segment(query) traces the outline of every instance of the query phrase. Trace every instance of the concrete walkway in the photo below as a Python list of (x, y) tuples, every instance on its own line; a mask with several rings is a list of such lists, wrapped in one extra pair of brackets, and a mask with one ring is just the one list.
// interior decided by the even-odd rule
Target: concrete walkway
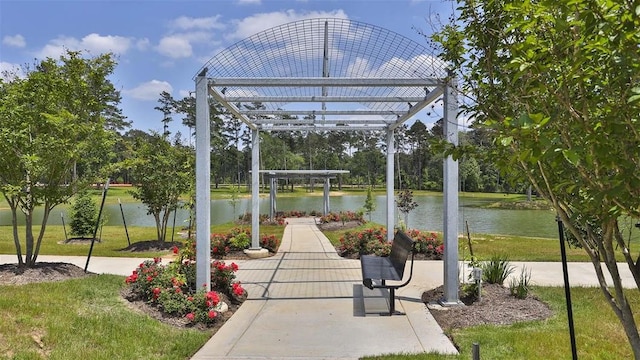
[[(396, 308), (407, 316), (379, 316), (388, 309), (387, 294), (379, 290), (372, 291), (362, 287), (359, 261), (340, 258), (326, 237), (318, 230), (313, 219), (302, 219), (289, 219), (279, 252), (276, 256), (258, 260), (236, 261), (240, 269), (236, 276), (248, 291), (249, 298), (226, 324), (193, 356), (192, 360), (219, 359), (357, 359), (362, 356), (395, 353), (417, 353), (422, 352), (457, 353), (456, 349), (445, 335), (421, 301), (422, 291), (442, 285), (444, 264), (440, 261), (416, 261), (412, 283), (396, 292)], [(518, 268), (524, 266), (531, 271), (533, 284), (547, 286), (563, 286), (562, 268), (560, 263), (529, 263), (511, 262)], [(141, 263), (141, 258), (114, 258), (92, 257), (88, 268), (90, 272), (128, 275)], [(570, 282), (572, 286), (598, 286), (591, 263), (569, 263)], [(68, 262), (84, 268), (87, 257), (41, 255), (37, 260), (43, 262)], [(625, 264), (620, 265), (624, 286), (635, 287), (633, 279)], [(0, 263), (16, 262), (15, 255), (0, 255)], [(513, 274), (519, 274), (519, 268)]]
[(457, 353), (456, 349), (442, 331), (420, 300), (421, 292), (415, 288), (403, 293), (398, 293), (398, 310), (406, 312), (407, 316), (386, 317), (377, 314), (388, 310), (386, 297), (378, 291), (371, 291), (362, 287), (359, 261), (341, 259), (326, 237), (318, 230), (313, 219), (289, 219), (278, 254), (270, 258), (239, 263), (238, 278), (249, 292), (249, 298), (235, 314), (201, 350), (196, 353), (192, 360), (215, 359), (356, 359), (365, 355), (407, 352), (412, 353), (434, 351), (445, 353)]

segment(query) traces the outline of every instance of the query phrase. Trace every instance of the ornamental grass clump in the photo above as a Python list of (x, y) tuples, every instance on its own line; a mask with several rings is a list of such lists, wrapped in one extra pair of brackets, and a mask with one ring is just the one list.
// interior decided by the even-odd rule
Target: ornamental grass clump
[(525, 299), (528, 295), (530, 289), (531, 275), (531, 270), (523, 266), (520, 273), (519, 277), (515, 278), (515, 277), (511, 279), (509, 287), (511, 295), (519, 299)]
[(482, 269), (482, 280), (487, 283), (492, 284), (498, 284), (502, 285), (504, 282), (514, 270), (514, 268), (510, 263), (505, 255), (494, 254), (489, 261), (484, 261), (479, 264)]
[(160, 258), (156, 258), (142, 262), (125, 281), (128, 285), (131, 293), (130, 299), (144, 301), (150, 305), (156, 307), (167, 315), (186, 318), (192, 324), (201, 324), (209, 326), (214, 324), (220, 312), (226, 307), (223, 303), (220, 294), (224, 294), (229, 301), (239, 304), (246, 299), (246, 292), (239, 282), (235, 281), (238, 266), (234, 263), (227, 265), (222, 261), (216, 261), (212, 264), (211, 283), (211, 291), (206, 291), (204, 287), (196, 287), (196, 270), (193, 256), (195, 252), (192, 246), (185, 246), (182, 251), (176, 247), (174, 251), (178, 256), (176, 260), (166, 265), (162, 263)]

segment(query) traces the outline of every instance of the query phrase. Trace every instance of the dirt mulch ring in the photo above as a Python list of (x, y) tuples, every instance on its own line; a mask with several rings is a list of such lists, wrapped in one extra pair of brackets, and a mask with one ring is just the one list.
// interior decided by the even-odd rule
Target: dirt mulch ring
[(176, 247), (180, 248), (183, 246), (183, 242), (173, 241), (165, 241), (150, 240), (146, 241), (141, 241), (135, 242), (125, 248), (118, 250), (125, 252), (148, 252), (169, 251)]
[(442, 329), (446, 332), (454, 329), (486, 324), (497, 325), (506, 325), (526, 321), (541, 320), (551, 317), (553, 313), (549, 306), (531, 294), (524, 299), (519, 299), (510, 295), (509, 289), (497, 284), (482, 284), (482, 301), (475, 301), (469, 298), (461, 298), (462, 302), (467, 304), (461, 306), (445, 307), (431, 306), (430, 304), (436, 303), (444, 297), (444, 291), (443, 286), (423, 292), (422, 300), (429, 308), (431, 313)]
[(37, 262), (32, 268), (21, 268), (16, 264), (0, 264), (0, 285), (23, 285), (33, 283), (45, 282), (62, 281), (74, 278), (79, 278), (96, 275), (90, 272), (85, 273), (83, 269), (73, 264), (56, 262)]

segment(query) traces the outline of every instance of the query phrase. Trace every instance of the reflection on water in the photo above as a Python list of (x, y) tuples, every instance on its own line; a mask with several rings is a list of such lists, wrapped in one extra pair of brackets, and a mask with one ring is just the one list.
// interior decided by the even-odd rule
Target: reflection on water
[[(459, 198), (459, 233), (465, 232), (464, 223), (468, 223), (471, 233), (483, 233), (557, 238), (557, 226), (553, 211), (537, 210), (522, 210), (488, 209), (477, 206), (496, 201), (495, 199), (479, 198)], [(443, 227), (443, 196), (415, 196), (415, 201), (420, 205), (409, 214), (409, 227), (425, 230), (441, 231)], [(242, 199), (237, 201), (235, 210), (229, 200), (215, 200), (211, 202), (211, 224), (217, 224), (230, 222), (246, 211), (251, 211), (251, 199)], [(322, 196), (288, 198), (280, 197), (277, 201), (278, 211), (298, 210), (309, 212), (313, 210), (320, 212), (323, 207)], [(122, 204), (127, 226), (156, 226), (153, 217), (147, 214), (146, 208), (140, 204)], [(365, 201), (365, 196), (330, 197), (330, 209), (335, 212), (361, 209)], [(107, 225), (123, 225), (119, 204), (106, 205), (103, 214), (107, 221)], [(386, 211), (385, 196), (376, 196), (377, 208), (372, 214), (372, 221), (382, 224), (386, 224)], [(68, 226), (70, 220), (67, 208), (58, 208), (51, 213), (48, 224), (62, 225), (62, 215)], [(186, 226), (188, 222), (188, 211), (179, 209), (175, 218), (176, 227)], [(0, 213), (0, 225), (11, 225), (11, 214), (8, 209), (2, 209)], [(268, 213), (268, 198), (260, 198), (260, 213)], [(41, 212), (36, 214), (35, 220), (41, 220), (42, 216)], [(169, 222), (172, 226), (174, 220), (172, 216)]]

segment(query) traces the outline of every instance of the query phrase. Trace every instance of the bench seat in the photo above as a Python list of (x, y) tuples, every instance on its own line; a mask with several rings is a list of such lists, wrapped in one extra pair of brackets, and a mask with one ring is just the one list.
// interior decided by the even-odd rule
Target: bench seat
[[(394, 236), (391, 251), (388, 257), (372, 255), (361, 255), (360, 258), (363, 282), (364, 286), (370, 289), (381, 288), (389, 289), (389, 316), (402, 313), (395, 311), (395, 289), (405, 286), (410, 282), (413, 270), (414, 254), (415, 242), (403, 232), (398, 230)], [(387, 284), (386, 280), (395, 281), (400, 281), (403, 279), (405, 266), (410, 253), (411, 255), (410, 273), (408, 278), (404, 283), (398, 284)], [(379, 281), (379, 284), (373, 281)]]

